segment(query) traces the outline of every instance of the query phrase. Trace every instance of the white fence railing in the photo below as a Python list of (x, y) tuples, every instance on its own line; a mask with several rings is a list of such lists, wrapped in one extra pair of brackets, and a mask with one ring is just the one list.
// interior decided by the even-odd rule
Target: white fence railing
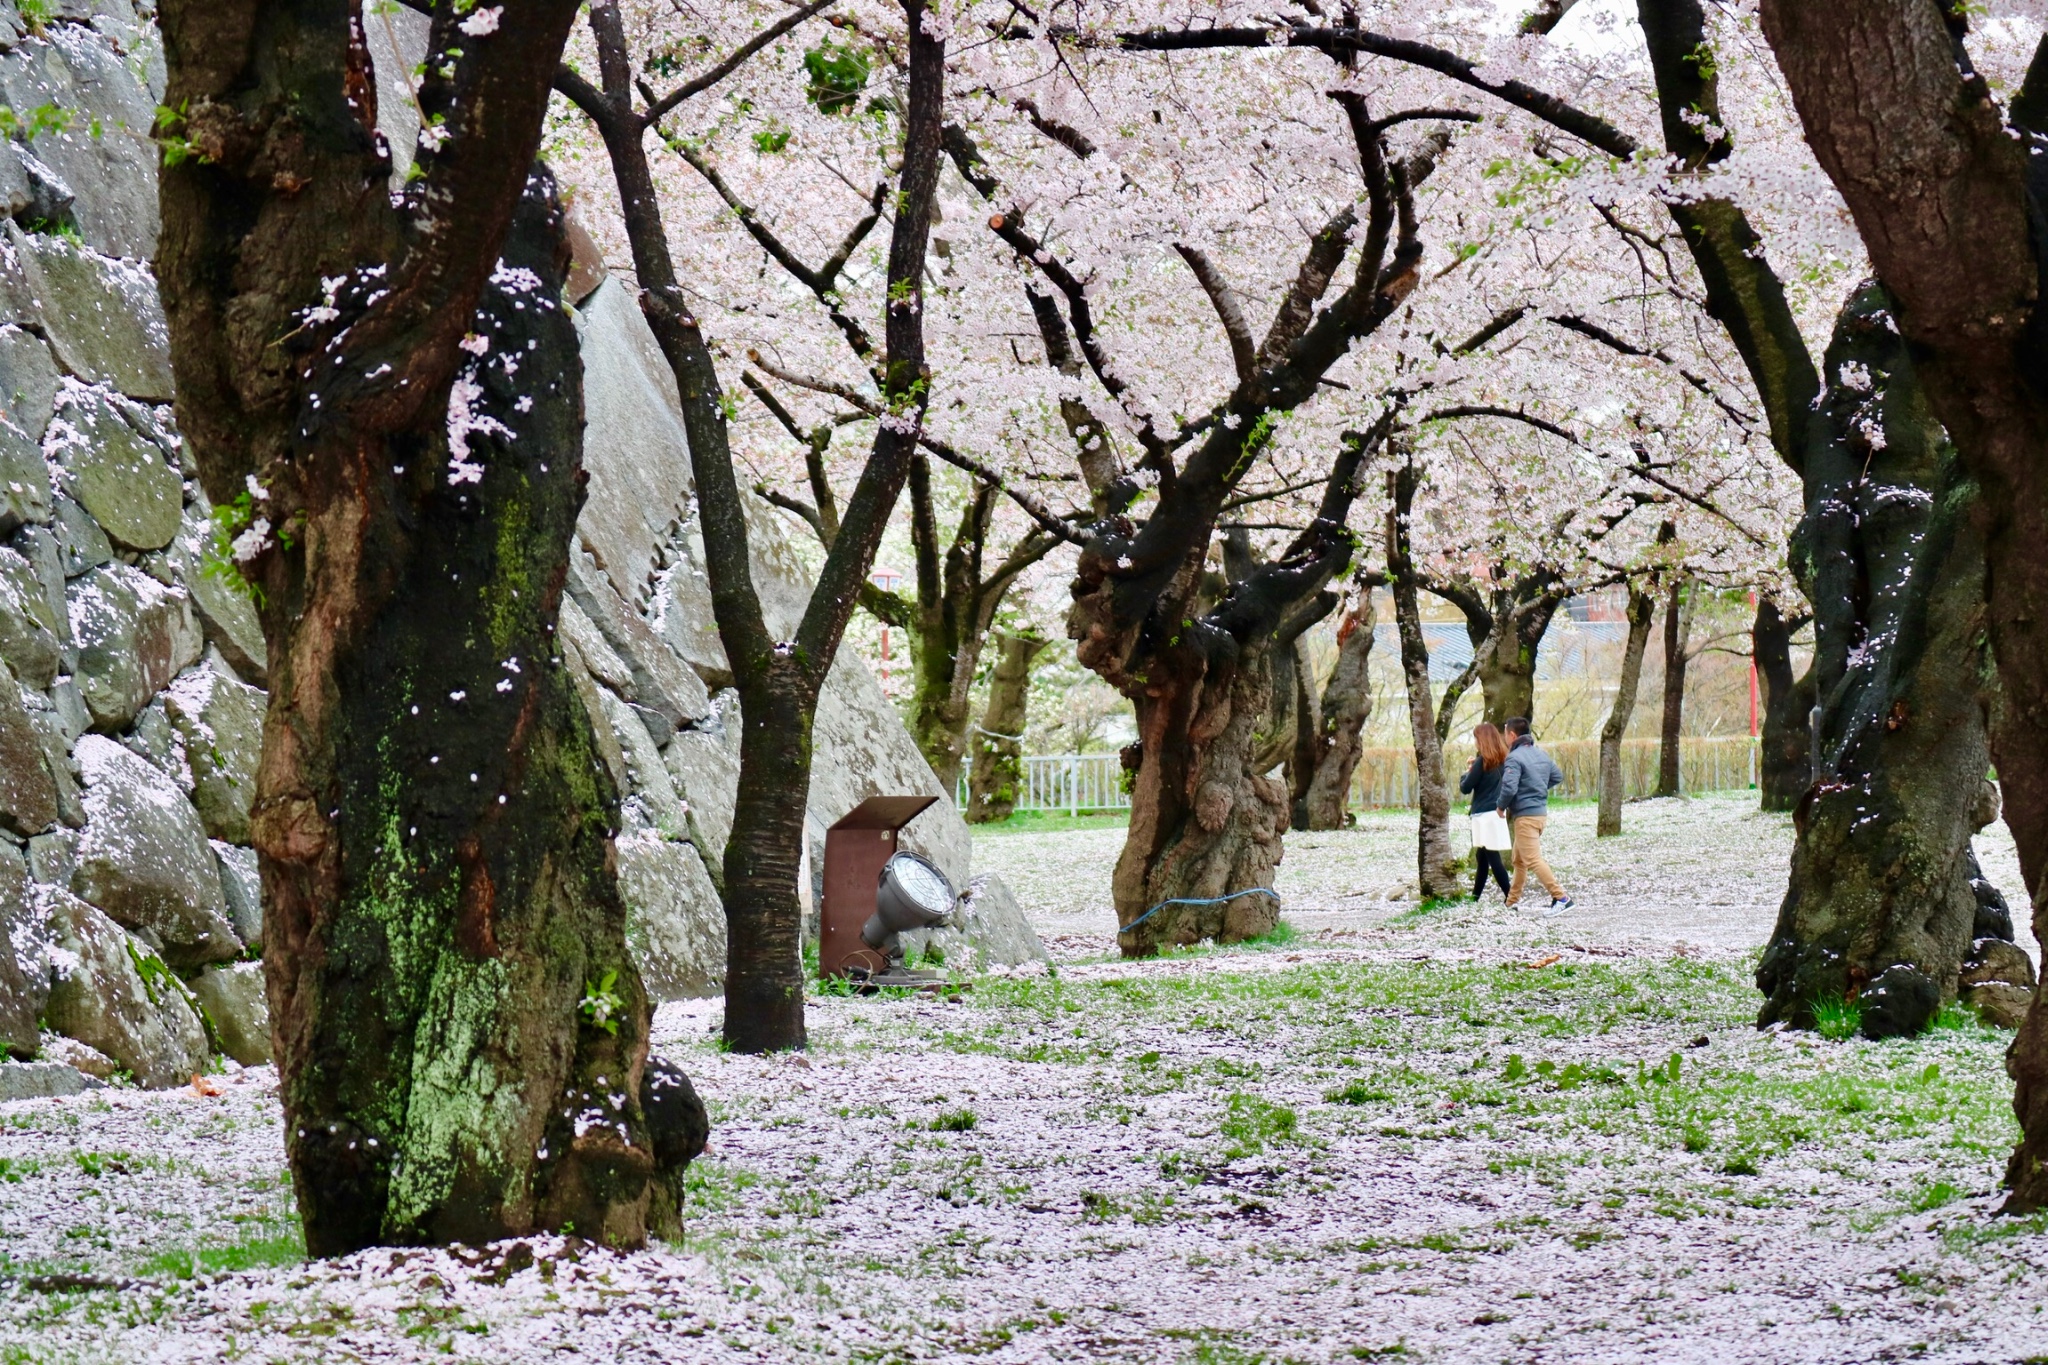
[[(1062, 811), (1071, 814), (1129, 808), (1130, 799), (1123, 787), (1119, 753), (1025, 756), (1016, 811)], [(1727, 790), (1756, 786), (1756, 741), (1744, 737), (1687, 737), (1682, 743), (1682, 788), (1688, 792)], [(1367, 748), (1354, 778), (1351, 804), (1363, 808), (1412, 808), (1416, 801), (1416, 774), (1412, 748)], [(1564, 741), (1547, 746), (1566, 776), (1561, 798), (1579, 800), (1597, 797), (1597, 741)], [(1655, 788), (1658, 745), (1656, 740), (1628, 740), (1621, 747), (1625, 794), (1631, 798), (1647, 794)], [(1471, 760), (1469, 744), (1454, 744), (1446, 754), (1446, 769), (1455, 799), (1457, 780)], [(956, 799), (963, 810), (967, 801), (967, 777), (962, 774)]]

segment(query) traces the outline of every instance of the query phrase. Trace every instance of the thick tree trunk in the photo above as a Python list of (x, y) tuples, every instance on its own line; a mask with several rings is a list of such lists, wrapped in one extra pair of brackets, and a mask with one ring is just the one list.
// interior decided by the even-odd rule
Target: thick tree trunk
[(1805, 515), (1795, 538), (1793, 564), (1816, 611), (1816, 673), (1822, 708), (1821, 780), (1798, 803), (1799, 831), (1786, 898), (1757, 975), (1768, 1000), (1759, 1019), (1810, 1026), (1816, 999), (1863, 996), (1866, 1031), (1874, 1036), (1922, 1029), (1943, 1000), (1953, 998), (1978, 918), (1970, 838), (1988, 761), (1986, 722), (1994, 687), (1984, 641), (1984, 564), (1974, 491), (1924, 398), (1882, 289), (1862, 288), (1840, 317), (1825, 363), (1832, 382), (1809, 428)]
[[(388, 200), (389, 162), (375, 151), (373, 84), (347, 6), (217, 3), (163, 8), (170, 94), (196, 154), (163, 172), (159, 275), (172, 335), (181, 423), (215, 505), (253, 495), (244, 568), (258, 589), (272, 685), (252, 825), (264, 885), (266, 977), (290, 1165), (309, 1251), (330, 1256), (377, 1243), (492, 1239), (562, 1225), (620, 1246), (643, 1241), (656, 1152), (639, 1103), (648, 1007), (627, 948), (610, 844), (617, 802), (555, 648), (554, 625), (581, 493), (581, 374), (576, 332), (559, 305), (568, 261), (551, 179), (530, 169), (551, 74), (575, 6), (537, 5), (523, 43), (437, 64), (420, 93), (429, 112), (466, 120), (460, 146), (422, 155), (425, 195), (402, 209)], [(437, 210), (461, 218), (461, 239), (430, 218)]]
[(1810, 718), (1815, 696), (1814, 669), (1795, 677), (1790, 650), (1793, 631), (1776, 603), (1765, 598), (1758, 607), (1753, 630), (1753, 651), (1761, 693), (1762, 713), (1759, 766), (1760, 806), (1765, 811), (1792, 811), (1811, 783)]
[(1289, 815), (1285, 786), (1252, 770), (1253, 732), (1270, 710), (1271, 671), (1263, 651), (1239, 656), (1232, 668), (1215, 669), (1197, 648), (1177, 644), (1153, 659), (1145, 692), (1136, 701), (1139, 741), (1125, 763), (1135, 762), (1129, 832), (1114, 873), (1112, 889), (1121, 925), (1127, 926), (1118, 938), (1125, 957), (1151, 956), (1164, 944), (1189, 944), (1206, 938), (1230, 943), (1265, 934), (1278, 922), (1278, 900), (1268, 894), (1242, 895), (1218, 904), (1158, 906), (1172, 898), (1211, 899), (1271, 885)]
[(1313, 830), (1341, 829), (1349, 822), (1348, 803), (1353, 778), (1362, 750), (1362, 730), (1373, 708), (1369, 666), (1376, 621), (1371, 588), (1363, 588), (1339, 629), (1337, 661), (1321, 698), (1317, 761), (1305, 801), (1306, 826)]
[[(1485, 720), (1501, 727), (1513, 716), (1534, 719), (1537, 652), (1542, 632), (1539, 628), (1532, 640), (1524, 628), (1526, 611), (1518, 606), (1505, 614), (1496, 614), (1496, 628), (1477, 648), (1478, 667), (1475, 673), (1482, 689)], [(1550, 612), (1542, 613), (1542, 627), (1547, 628)]]
[(1655, 610), (1655, 600), (1648, 592), (1631, 589), (1627, 611), (1629, 629), (1614, 701), (1600, 734), (1597, 837), (1609, 837), (1621, 834), (1624, 794), (1621, 758), (1623, 742), (1634, 711), (1641, 672)]
[(972, 745), (973, 760), (965, 818), (972, 824), (1005, 820), (1015, 809), (1023, 779), (1022, 738), (1026, 724), (1032, 663), (1050, 642), (1036, 636), (1001, 635), (1001, 655), (990, 679), (986, 709)]
[(1684, 697), (1691, 622), (1693, 611), (1692, 601), (1682, 582), (1674, 581), (1669, 588), (1666, 601), (1663, 635), (1663, 680), (1658, 782), (1655, 794), (1660, 797), (1678, 796), (1682, 787), (1682, 750)]

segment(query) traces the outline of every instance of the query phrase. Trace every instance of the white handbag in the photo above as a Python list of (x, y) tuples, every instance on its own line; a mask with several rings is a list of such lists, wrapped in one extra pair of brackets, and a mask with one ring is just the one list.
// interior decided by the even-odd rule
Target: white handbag
[(1512, 848), (1512, 838), (1508, 820), (1496, 811), (1470, 815), (1473, 847), (1509, 852)]

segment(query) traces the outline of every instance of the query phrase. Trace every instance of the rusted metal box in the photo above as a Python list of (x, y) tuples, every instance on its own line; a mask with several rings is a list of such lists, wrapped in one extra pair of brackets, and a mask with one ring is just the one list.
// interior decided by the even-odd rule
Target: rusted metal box
[(874, 796), (862, 802), (826, 831), (819, 963), (821, 979), (843, 975), (853, 966), (878, 974), (889, 964), (860, 938), (862, 927), (876, 910), (878, 884), (883, 867), (896, 852), (898, 831), (938, 800), (935, 796)]

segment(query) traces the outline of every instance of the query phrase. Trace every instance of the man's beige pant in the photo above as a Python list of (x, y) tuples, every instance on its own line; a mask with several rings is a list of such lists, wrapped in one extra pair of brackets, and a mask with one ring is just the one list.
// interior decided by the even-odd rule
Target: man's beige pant
[(1522, 816), (1511, 819), (1513, 854), (1513, 876), (1507, 904), (1514, 905), (1519, 901), (1523, 893), (1528, 873), (1533, 870), (1538, 880), (1554, 899), (1564, 896), (1563, 889), (1542, 857), (1540, 839), (1547, 820), (1547, 816)]

